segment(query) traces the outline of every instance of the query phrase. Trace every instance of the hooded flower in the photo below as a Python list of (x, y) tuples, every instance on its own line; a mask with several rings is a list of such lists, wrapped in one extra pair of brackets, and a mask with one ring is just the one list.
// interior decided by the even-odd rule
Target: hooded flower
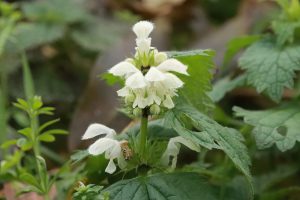
[(162, 164), (167, 166), (170, 162), (171, 159), (171, 168), (175, 169), (177, 162), (177, 157), (179, 153), (181, 145), (182, 144), (194, 151), (199, 152), (200, 150), (200, 146), (190, 140), (184, 138), (180, 136), (176, 136), (178, 137), (171, 138), (169, 141), (167, 148), (161, 158)]
[(133, 26), (133, 31), (136, 35), (136, 46), (137, 44), (136, 53), (134, 59), (126, 59), (125, 61), (121, 62), (114, 66), (108, 72), (125, 79), (125, 86), (117, 92), (119, 96), (124, 98), (126, 105), (130, 106), (134, 109), (136, 108), (143, 109), (147, 107), (152, 107), (153, 112), (150, 114), (159, 114), (161, 106), (170, 109), (174, 107), (173, 97), (177, 95), (177, 90), (183, 86), (184, 84), (173, 72), (185, 75), (188, 75), (187, 70), (187, 66), (175, 59), (168, 59), (167, 54), (163, 52), (158, 52), (156, 48), (151, 47), (151, 39), (149, 36), (154, 27), (153, 24), (147, 21), (140, 21)]
[(118, 159), (119, 165), (120, 166), (124, 166), (124, 160), (121, 147), (122, 143), (123, 143), (127, 141), (119, 141), (115, 139), (116, 133), (113, 129), (107, 127), (101, 124), (96, 124), (96, 123), (90, 125), (82, 137), (82, 140), (93, 138), (97, 136), (103, 135), (105, 136), (99, 139), (91, 145), (89, 146), (88, 151), (90, 154), (95, 155), (99, 155), (105, 153), (105, 158), (110, 160), (109, 161), (107, 168), (106, 166), (105, 172), (109, 173), (110, 174), (114, 173), (116, 170), (116, 166), (114, 162), (114, 159)]

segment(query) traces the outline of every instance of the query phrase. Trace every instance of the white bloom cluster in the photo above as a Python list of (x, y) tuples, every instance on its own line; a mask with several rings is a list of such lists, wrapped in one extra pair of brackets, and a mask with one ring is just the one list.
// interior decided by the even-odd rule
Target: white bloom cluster
[(187, 70), (187, 66), (175, 59), (168, 59), (166, 53), (160, 52), (152, 46), (151, 48), (151, 39), (149, 36), (154, 27), (152, 23), (145, 21), (140, 21), (133, 26), (133, 30), (137, 37), (136, 40), (136, 53), (134, 59), (129, 58), (112, 67), (108, 72), (116, 76), (121, 77), (125, 79), (125, 86), (117, 92), (119, 96), (124, 98), (126, 103), (134, 108), (144, 109), (149, 106), (151, 114), (159, 114), (161, 106), (170, 109), (174, 107), (174, 104), (172, 98), (177, 95), (177, 89), (183, 86), (184, 83), (175, 75), (172, 72), (188, 75)]
[(90, 125), (83, 136), (82, 135), (82, 140), (90, 139), (93, 138), (97, 136), (103, 135), (105, 136), (99, 139), (91, 145), (89, 146), (88, 150), (89, 154), (95, 155), (99, 155), (105, 153), (105, 158), (110, 160), (109, 161), (107, 168), (106, 166), (105, 172), (112, 174), (116, 171), (116, 166), (114, 162), (114, 158), (118, 160), (118, 164), (120, 168), (124, 168), (126, 165), (122, 152), (122, 145), (123, 143), (127, 143), (127, 141), (123, 140), (124, 141), (119, 141), (115, 139), (116, 133), (113, 129), (107, 127), (101, 124), (96, 124), (96, 123)]

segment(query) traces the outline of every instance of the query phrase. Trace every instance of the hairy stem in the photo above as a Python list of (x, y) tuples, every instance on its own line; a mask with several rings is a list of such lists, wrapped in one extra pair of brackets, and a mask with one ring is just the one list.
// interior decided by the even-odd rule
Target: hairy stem
[(140, 138), (139, 151), (141, 156), (145, 155), (144, 154), (145, 148), (147, 141), (147, 137), (148, 121), (148, 109), (146, 108), (142, 110), (142, 114), (140, 130)]

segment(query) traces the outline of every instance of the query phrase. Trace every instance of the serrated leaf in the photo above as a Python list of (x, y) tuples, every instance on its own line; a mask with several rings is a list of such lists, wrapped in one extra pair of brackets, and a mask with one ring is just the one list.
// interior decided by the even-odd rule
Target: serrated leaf
[(275, 143), (279, 150), (284, 151), (291, 149), (295, 145), (296, 141), (300, 141), (300, 104), (297, 102), (293, 102), (288, 104), (287, 104), (271, 109), (260, 111), (251, 111), (243, 109), (238, 107), (234, 107), (233, 109), (238, 117), (243, 117), (245, 122), (253, 126), (254, 126), (253, 133), (255, 137), (258, 148), (262, 149), (270, 147)]
[(76, 30), (72, 31), (71, 36), (74, 41), (82, 47), (89, 50), (94, 51), (101, 51), (119, 41), (123, 32), (125, 28), (124, 24), (121, 24), (120, 22), (97, 19), (98, 20), (90, 20), (90, 22), (85, 24), (85, 25)]
[(124, 80), (121, 78), (110, 73), (104, 73), (99, 76), (99, 77), (103, 80), (109, 85), (111, 86), (117, 83), (121, 85), (122, 87), (125, 83)]
[(287, 43), (292, 43), (294, 40), (294, 34), (296, 30), (296, 29), (300, 28), (300, 21), (295, 22), (285, 21), (275, 21), (272, 23), (272, 27), (274, 31), (277, 36), (277, 44), (278, 46), (282, 46)]
[(259, 39), (260, 39), (261, 36), (257, 35), (247, 35), (243, 36), (237, 37), (231, 40), (227, 43), (226, 48), (227, 48), (224, 56), (223, 65), (227, 65), (229, 62), (234, 56), (236, 54), (243, 48), (244, 48), (250, 45)]
[(184, 98), (188, 103), (192, 105), (199, 110), (204, 111), (209, 111), (213, 106), (211, 99), (208, 97), (207, 92), (211, 90), (211, 82), (214, 65), (213, 58), (215, 53), (211, 50), (193, 50), (195, 51), (179, 52), (168, 52), (169, 57), (177, 59), (183, 63), (188, 66), (188, 70), (189, 76), (179, 75), (180, 79), (184, 82), (183, 88), (179, 90), (180, 96), (179, 94), (180, 98)]
[(275, 101), (279, 102), (282, 96), (283, 90), (285, 88), (292, 88), (294, 82), (293, 80), (295, 73), (295, 71), (300, 70), (300, 45), (292, 45), (286, 46), (282, 48), (277, 47), (274, 38), (266, 38), (259, 41), (250, 46), (245, 52), (239, 61), (241, 68), (246, 70), (247, 80), (249, 84), (254, 86), (259, 93), (265, 91), (270, 98)]
[[(251, 184), (252, 180), (249, 167), (250, 163), (250, 159), (246, 147), (243, 143), (243, 138), (241, 134), (237, 131), (228, 127), (224, 127), (216, 122), (212, 119), (200, 112), (196, 109), (190, 106), (181, 104), (177, 106), (166, 114), (166, 123), (167, 127), (171, 127), (175, 129), (180, 136), (186, 137), (209, 149), (214, 148), (223, 150), (226, 154), (232, 161), (235, 165), (246, 177)], [(184, 116), (188, 117), (193, 123), (193, 124), (198, 131), (193, 131), (186, 128), (183, 120), (182, 119)]]
[(14, 39), (12, 43), (11, 42), (9, 48), (13, 47), (12, 51), (14, 51), (17, 49), (21, 49), (21, 50), (35, 47), (45, 43), (49, 43), (54, 41), (62, 37), (64, 33), (64, 27), (60, 25), (55, 25), (39, 23), (33, 23), (26, 22), (22, 23), (19, 23), (16, 27), (12, 37), (14, 37)]
[(147, 177), (140, 177), (128, 180), (123, 180), (116, 183), (104, 190), (110, 193), (110, 200), (127, 200), (131, 199), (146, 200), (167, 200), (165, 199), (174, 200), (199, 200), (199, 196), (203, 200), (214, 200), (218, 199), (218, 191), (215, 187), (210, 184), (202, 177), (195, 173), (175, 173), (171, 174), (157, 174)]
[(228, 91), (229, 92), (238, 87), (245, 85), (246, 81), (246, 77), (245, 75), (241, 75), (231, 80), (229, 77), (226, 77), (217, 81), (214, 85), (212, 91), (208, 93), (209, 97), (215, 102), (217, 102), (221, 100), (225, 95)]
[(80, 1), (76, 0), (49, 0), (45, 1), (38, 1), (27, 3), (22, 4), (22, 9), (26, 17), (32, 20), (37, 21), (56, 23), (72, 23), (76, 22), (81, 21), (87, 18), (87, 13), (84, 9), (84, 5)]

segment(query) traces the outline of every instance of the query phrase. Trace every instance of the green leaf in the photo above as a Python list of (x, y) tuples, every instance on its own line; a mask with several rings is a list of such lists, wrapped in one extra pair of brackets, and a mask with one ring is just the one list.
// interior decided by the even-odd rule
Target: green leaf
[(71, 32), (71, 36), (74, 41), (82, 47), (88, 50), (95, 51), (100, 51), (114, 44), (120, 40), (121, 36), (125, 29), (125, 23), (121, 24), (120, 22), (109, 20), (100, 19), (90, 20), (90, 22), (85, 24), (81, 27)]
[(34, 85), (32, 75), (28, 62), (25, 52), (23, 52), (22, 54), (22, 58), (23, 76), (23, 80), (25, 95), (27, 100), (29, 100), (33, 98), (35, 93)]
[(9, 170), (11, 169), (20, 162), (21, 159), (23, 154), (22, 153), (21, 151), (15, 151), (13, 155), (10, 155), (5, 158), (5, 160), (2, 160), (0, 163), (0, 174), (4, 174)]
[(32, 133), (32, 129), (29, 127), (22, 129), (17, 132), (23, 135), (28, 138), (31, 138)]
[(22, 151), (26, 151), (31, 149), (33, 146), (33, 145), (32, 141), (29, 140), (24, 138), (20, 138), (16, 141), (18, 142), (16, 143), (18, 147), (20, 147)]
[(300, 69), (300, 46), (294, 45), (287, 46), (283, 48), (277, 47), (274, 38), (266, 38), (259, 41), (250, 46), (245, 52), (239, 61), (241, 68), (246, 70), (247, 80), (249, 84), (254, 86), (259, 93), (265, 91), (272, 100), (279, 102), (281, 98), (283, 91), (284, 87), (292, 88), (295, 71)]
[(266, 110), (260, 111), (251, 111), (243, 109), (238, 107), (234, 107), (233, 109), (238, 117), (243, 117), (245, 122), (253, 126), (254, 126), (253, 133), (255, 137), (258, 148), (261, 149), (267, 148), (275, 144), (279, 150), (284, 151), (291, 149), (295, 145), (296, 141), (300, 141), (300, 106), (299, 102), (290, 102), (292, 103), (285, 104), (278, 107)]
[(64, 134), (62, 135), (68, 134), (68, 131), (61, 129), (52, 129), (47, 131), (46, 130), (43, 134), (42, 132), (42, 136), (44, 134)]
[(51, 142), (55, 141), (55, 137), (53, 135), (49, 134), (41, 134), (43, 135), (39, 135), (38, 138), (40, 141), (47, 142)]
[(71, 23), (78, 22), (82, 21), (88, 17), (83, 4), (80, 3), (83, 1), (66, 0), (60, 1), (62, 0), (49, 0), (45, 1), (36, 1), (22, 4), (22, 9), (26, 17), (34, 21), (38, 21), (56, 23)]
[(211, 84), (212, 74), (214, 66), (213, 58), (215, 53), (211, 50), (193, 50), (195, 51), (179, 52), (168, 52), (169, 57), (177, 59), (183, 63), (188, 66), (188, 70), (189, 76), (181, 75), (177, 74), (184, 83), (183, 88), (179, 90), (179, 94), (180, 98), (184, 98), (188, 103), (192, 105), (199, 110), (204, 111), (209, 111), (213, 106), (211, 99), (208, 97), (207, 92), (211, 90)]
[(171, 174), (156, 174), (151, 176), (145, 177), (138, 177), (133, 179), (120, 181), (103, 190), (109, 192), (110, 196), (110, 200), (127, 200), (131, 199), (144, 200), (164, 200), (168, 199), (173, 200), (199, 200), (200, 196), (202, 200), (214, 200), (218, 199), (218, 192), (217, 188), (208, 183), (204, 178), (195, 173), (175, 173)]
[(40, 184), (36, 178), (32, 175), (26, 172), (22, 173), (19, 177), (19, 178), (21, 181), (36, 187), (36, 188), (41, 189)]
[(208, 93), (209, 97), (215, 102), (217, 102), (221, 100), (225, 95), (227, 93), (238, 87), (245, 85), (246, 80), (246, 76), (245, 75), (241, 75), (231, 80), (229, 77), (226, 77), (217, 81), (214, 85), (212, 91)]
[(40, 126), (38, 132), (40, 133), (41, 132), (46, 128), (60, 121), (60, 119), (56, 119), (49, 121), (45, 123)]
[(87, 150), (78, 150), (70, 156), (72, 157), (70, 158), (73, 163), (73, 164), (77, 163), (81, 161), (89, 156), (89, 154)]
[(110, 73), (104, 73), (99, 76), (99, 77), (103, 80), (109, 85), (111, 86), (118, 83), (119, 84), (122, 86), (125, 84), (123, 79), (121, 77), (115, 76)]
[(2, 143), (0, 147), (3, 149), (6, 149), (12, 146), (17, 144), (17, 140), (15, 139), (13, 140), (9, 140)]
[(13, 48), (12, 51), (18, 50), (22, 50), (36, 47), (42, 44), (52, 42), (62, 37), (64, 33), (64, 27), (60, 25), (54, 25), (48, 24), (36, 23), (22, 22), (24, 23), (19, 23), (16, 27), (14, 32), (13, 35), (15, 41), (12, 44), (11, 42), (9, 48)]
[(247, 35), (243, 36), (237, 37), (231, 40), (227, 43), (226, 48), (227, 48), (224, 56), (223, 65), (227, 65), (229, 62), (241, 49), (246, 47), (250, 45), (259, 39), (260, 39), (261, 36), (257, 35)]
[[(166, 113), (165, 122), (167, 127), (171, 127), (175, 129), (179, 135), (188, 138), (209, 149), (215, 148), (218, 149), (223, 150), (226, 154), (232, 161), (235, 165), (246, 177), (251, 184), (252, 180), (249, 168), (250, 163), (250, 159), (246, 147), (242, 142), (244, 140), (241, 134), (237, 131), (228, 127), (224, 127), (216, 122), (212, 119), (198, 111), (194, 108), (190, 106), (181, 104), (177, 106), (173, 109)], [(185, 116), (190, 119), (195, 127), (198, 131), (193, 131), (186, 128), (183, 120)]]
[(294, 40), (294, 34), (297, 29), (300, 28), (300, 21), (295, 22), (285, 21), (275, 21), (272, 23), (272, 27), (274, 31), (277, 36), (277, 44), (278, 46), (282, 46), (287, 43), (292, 43)]

